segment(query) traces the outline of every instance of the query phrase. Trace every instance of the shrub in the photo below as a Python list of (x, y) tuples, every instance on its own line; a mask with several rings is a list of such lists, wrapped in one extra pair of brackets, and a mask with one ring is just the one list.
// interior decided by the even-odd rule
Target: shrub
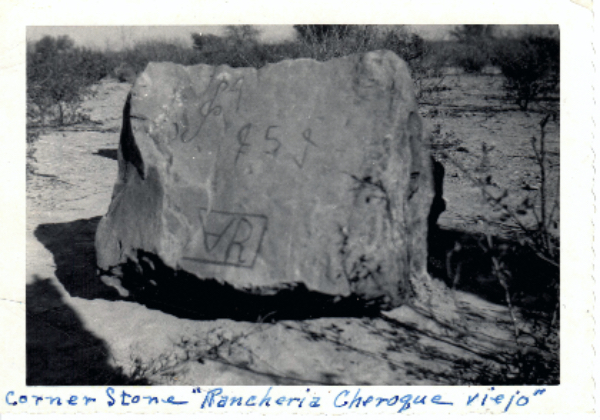
[(302, 57), (311, 58), (321, 61), (326, 61), (333, 58), (345, 56), (357, 52), (361, 52), (378, 49), (376, 45), (376, 35), (373, 28), (369, 26), (331, 25), (296, 25), (295, 27), (299, 32), (299, 42), (301, 46), (300, 52)]
[(47, 36), (33, 44), (27, 44), (27, 114), (31, 121), (38, 121), (43, 126), (48, 118), (54, 119), (59, 125), (64, 125), (67, 121), (67, 113), (77, 107), (81, 100), (86, 88), (107, 75), (109, 71), (105, 59), (102, 54), (88, 49), (76, 48), (73, 41), (66, 36), (56, 38)]
[(492, 39), (493, 29), (493, 25), (458, 25), (450, 34), (457, 40), (458, 44), (453, 54), (454, 58), (454, 64), (467, 73), (480, 73), (485, 66), (490, 64), (489, 47)]
[(39, 131), (27, 126), (26, 135), (26, 172), (27, 178), (34, 174), (37, 168), (35, 164), (37, 161), (34, 155), (36, 150), (35, 144), (39, 138), (40, 134)]
[(500, 68), (505, 79), (505, 89), (509, 96), (513, 98), (521, 110), (527, 111), (529, 103), (540, 95), (558, 91), (560, 72), (560, 54), (559, 39), (532, 34), (513, 39), (505, 39), (495, 44), (493, 62)]
[(225, 30), (225, 37), (220, 37), (209, 34), (203, 35), (196, 33), (192, 34), (192, 38), (194, 45), (194, 49), (200, 52), (199, 57), (201, 62), (213, 65), (221, 65), (225, 64), (234, 67), (252, 67), (259, 68), (270, 62), (277, 61), (269, 53), (268, 45), (260, 44), (258, 40), (259, 31), (254, 27), (250, 25), (228, 25)]
[(462, 45), (458, 52), (457, 56), (455, 58), (455, 62), (457, 66), (467, 73), (471, 74), (476, 73), (481, 73), (482, 69), (489, 63), (489, 58), (481, 46), (473, 44)]
[(259, 67), (286, 59), (311, 58), (322, 61), (351, 54), (389, 48), (407, 61), (411, 61), (423, 55), (426, 49), (424, 40), (416, 35), (410, 34), (400, 27), (384, 30), (377, 26), (361, 25), (294, 25), (298, 33), (297, 39), (273, 44), (265, 44), (258, 42), (258, 31), (247, 25), (227, 27), (224, 38), (209, 34), (203, 35), (196, 33), (192, 35), (194, 49), (199, 52), (200, 61), (207, 64), (216, 65), (226, 64), (235, 67)]
[(309, 42), (314, 43), (323, 42), (329, 37), (344, 37), (351, 29), (352, 25), (294, 25), (294, 29), (298, 32), (300, 38)]
[(122, 62), (119, 66), (114, 69), (114, 73), (115, 77), (120, 81), (118, 82), (127, 83), (133, 83), (137, 77), (137, 73), (135, 71), (132, 66), (124, 62)]
[(145, 69), (149, 62), (171, 62), (179, 64), (188, 65), (198, 64), (202, 62), (202, 58), (198, 52), (179, 41), (159, 40), (150, 40), (136, 43), (133, 47), (120, 52), (112, 53), (113, 70), (114, 77), (121, 79), (129, 73), (129, 79), (132, 72), (139, 74)]
[(301, 45), (300, 56), (323, 61), (351, 54), (383, 49), (391, 50), (409, 63), (425, 54), (425, 41), (417, 35), (410, 33), (400, 26), (388, 29), (384, 29), (373, 25), (294, 25), (299, 34), (299, 41)]

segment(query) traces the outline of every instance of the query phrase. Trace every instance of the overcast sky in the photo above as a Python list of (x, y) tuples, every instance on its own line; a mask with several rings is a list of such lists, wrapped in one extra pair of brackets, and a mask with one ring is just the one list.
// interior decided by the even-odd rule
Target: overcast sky
[[(111, 27), (103, 26), (34, 26), (27, 27), (27, 41), (35, 41), (46, 35), (56, 36), (67, 35), (73, 39), (77, 45), (104, 49), (108, 48), (116, 50), (131, 46), (137, 41), (150, 39), (173, 40), (179, 40), (191, 44), (191, 34), (195, 32), (203, 33), (222, 34), (224, 26), (213, 26), (115, 26)], [(268, 42), (290, 39), (295, 36), (295, 31), (291, 25), (255, 25), (260, 31), (262, 40)], [(454, 25), (410, 25), (411, 29), (426, 38), (443, 38)]]

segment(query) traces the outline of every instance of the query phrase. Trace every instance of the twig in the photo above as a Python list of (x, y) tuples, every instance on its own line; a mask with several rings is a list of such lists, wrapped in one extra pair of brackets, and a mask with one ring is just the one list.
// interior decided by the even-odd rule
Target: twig
[(479, 179), (471, 175), (469, 171), (465, 168), (457, 161), (451, 157), (446, 152), (440, 151), (441, 156), (448, 160), (460, 169), (467, 178), (475, 185), (479, 187), (488, 200), (493, 202), (495, 206), (499, 206), (506, 211), (513, 220), (524, 232), (528, 232), (529, 230), (521, 221), (515, 213), (507, 206), (501, 203), (502, 199), (508, 194), (508, 190), (505, 189), (499, 197), (495, 196), (494, 194), (487, 190), (487, 186)]
[(538, 250), (535, 248), (530, 244), (528, 244), (537, 256), (546, 262), (547, 262), (557, 268), (560, 268), (560, 265), (556, 262), (545, 256)]
[(556, 187), (556, 191), (554, 204), (547, 221), (547, 227), (549, 227), (553, 220), (555, 211), (557, 210), (559, 206), (560, 188), (560, 180), (557, 180)]
[(505, 296), (510, 316), (513, 324), (515, 340), (519, 337), (520, 331), (518, 327), (517, 322), (512, 303), (510, 296), (508, 283), (506, 281), (506, 277), (505, 270), (501, 266), (501, 264), (498, 258), (492, 255), (493, 269), (501, 285), (505, 291)]

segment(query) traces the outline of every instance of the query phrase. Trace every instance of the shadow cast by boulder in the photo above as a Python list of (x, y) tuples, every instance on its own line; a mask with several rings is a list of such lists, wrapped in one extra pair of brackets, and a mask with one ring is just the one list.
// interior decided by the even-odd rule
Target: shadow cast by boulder
[[(152, 308), (181, 317), (206, 320), (224, 318), (247, 321), (290, 319), (307, 319), (323, 317), (372, 317), (380, 314), (375, 302), (368, 302), (352, 297), (342, 299), (311, 291), (300, 285), (268, 294), (243, 291), (211, 279), (200, 280), (188, 273), (168, 267), (152, 254), (139, 254), (140, 265), (129, 263), (123, 267), (123, 286), (132, 292), (132, 299)], [(101, 281), (96, 269), (94, 238), (100, 216), (63, 223), (41, 225), (34, 231), (38, 240), (52, 252), (56, 266), (56, 276), (71, 296), (89, 299), (123, 300), (116, 290)], [(438, 228), (430, 231), (428, 268), (431, 275), (444, 281), (451, 287), (470, 292), (495, 303), (505, 304), (505, 291), (493, 274), (491, 258), (479, 245), (485, 236), (454, 230)], [(510, 252), (504, 257), (512, 273), (510, 287), (513, 303), (528, 309), (550, 311), (556, 303), (553, 280), (559, 278), (558, 269), (537, 258), (529, 248), (494, 237), (495, 244), (509, 244)], [(460, 264), (460, 276), (454, 276)], [(460, 252), (456, 251), (456, 244), (460, 244)]]
[[(152, 308), (180, 317), (199, 320), (210, 320), (224, 318), (253, 322), (267, 319), (308, 319), (322, 317), (352, 317), (377, 316), (379, 310), (375, 302), (368, 303), (353, 297), (341, 299), (308, 290), (304, 285), (272, 293), (267, 296), (240, 290), (212, 279), (200, 280), (186, 272), (169, 268), (151, 254), (140, 255), (140, 259), (151, 263), (145, 263), (143, 272), (132, 262), (123, 267), (122, 285), (133, 293), (129, 298), (124, 298), (112, 287), (107, 286), (100, 278), (96, 266), (94, 239), (100, 216), (89, 219), (81, 219), (66, 223), (46, 224), (38, 226), (34, 233), (37, 239), (53, 254), (56, 267), (56, 277), (71, 296), (87, 299), (133, 300)], [(148, 280), (153, 279), (155, 286)]]
[(96, 217), (89, 219), (81, 219), (66, 223), (46, 224), (39, 225), (33, 233), (36, 237), (53, 255), (56, 266), (56, 276), (71, 296), (89, 299), (121, 300), (119, 294), (112, 288), (105, 285), (100, 279), (96, 272), (96, 262), (94, 240), (97, 227), (101, 217)]
[(97, 149), (99, 150), (93, 154), (96, 155), (107, 158), (113, 160), (118, 160), (118, 150), (116, 149), (106, 149), (102, 148), (104, 149)]
[(300, 284), (288, 289), (260, 292), (239, 290), (230, 285), (219, 282), (213, 279), (200, 279), (182, 270), (174, 270), (166, 265), (155, 255), (139, 251), (138, 256), (139, 263), (129, 262), (123, 266), (122, 286), (131, 292), (134, 299), (153, 309), (158, 309), (176, 316), (185, 318), (207, 320), (226, 318), (239, 321), (251, 321), (301, 320), (325, 317), (373, 317), (379, 314), (378, 302), (366, 302), (355, 297), (340, 298), (308, 290), (304, 285)]
[(143, 384), (143, 382), (134, 382), (119, 369), (109, 366), (109, 352), (105, 343), (85, 329), (74, 310), (66, 303), (50, 279), (36, 277), (32, 283), (26, 286), (26, 382), (27, 386), (42, 385), (48, 386), (65, 385), (128, 385)]

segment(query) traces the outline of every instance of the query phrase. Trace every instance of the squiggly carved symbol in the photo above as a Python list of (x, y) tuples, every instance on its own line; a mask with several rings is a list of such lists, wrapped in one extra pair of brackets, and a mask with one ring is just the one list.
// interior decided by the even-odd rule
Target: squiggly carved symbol
[(306, 160), (309, 145), (310, 146), (318, 147), (318, 145), (312, 141), (311, 136), (312, 132), (311, 128), (307, 128), (302, 134), (304, 140), (308, 143), (305, 147), (303, 153), (302, 158), (299, 162), (295, 157), (292, 158), (293, 160), (300, 169), (302, 169)]
[(248, 149), (251, 145), (250, 143), (246, 142), (252, 125), (250, 122), (242, 127), (238, 133), (237, 139), (240, 146), (235, 156), (234, 165), (236, 165), (240, 155), (248, 153)]
[[(187, 128), (182, 132), (181, 137), (181, 141), (185, 143), (189, 142), (195, 138), (196, 138), (203, 126), (208, 116), (212, 115), (217, 116), (221, 115), (222, 111), (222, 107), (219, 105), (215, 105), (215, 102), (219, 95), (221, 93), (227, 89), (229, 85), (227, 81), (223, 80), (218, 85), (214, 95), (208, 102), (206, 102), (201, 106), (200, 111), (201, 121), (194, 133), (186, 141), (185, 136), (188, 130)], [(188, 126), (187, 125), (187, 117), (184, 113), (184, 125)]]
[(243, 78), (240, 78), (234, 85), (230, 90), (234, 92), (237, 91), (239, 92), (238, 95), (236, 107), (236, 112), (239, 111), (242, 93), (242, 87), (244, 80)]

